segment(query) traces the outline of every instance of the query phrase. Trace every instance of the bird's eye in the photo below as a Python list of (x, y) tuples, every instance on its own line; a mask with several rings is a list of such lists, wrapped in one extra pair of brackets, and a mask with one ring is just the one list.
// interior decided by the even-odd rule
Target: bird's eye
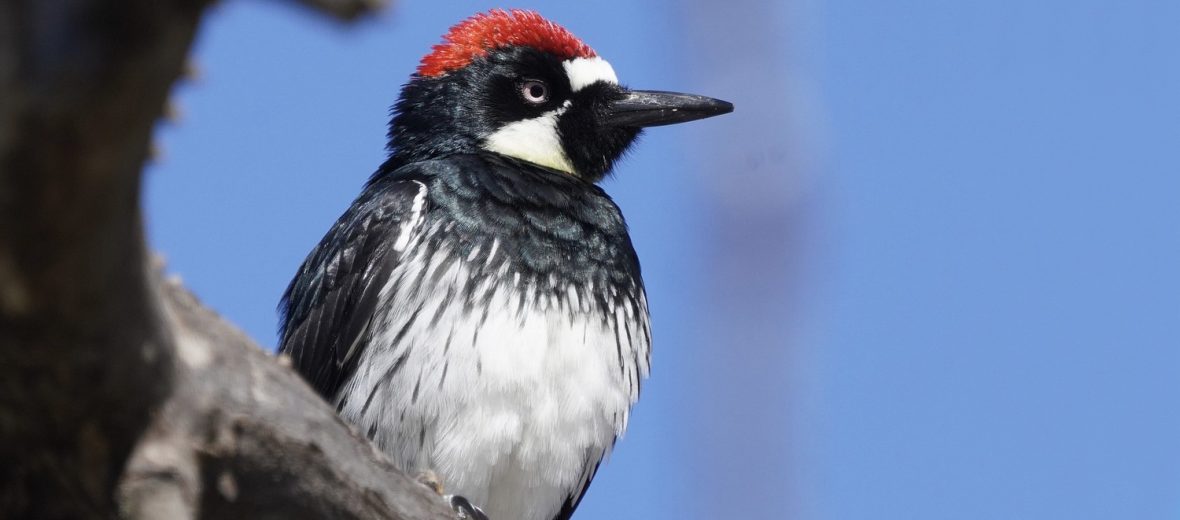
[(543, 81), (537, 80), (525, 80), (520, 85), (520, 93), (523, 99), (528, 103), (534, 105), (539, 105), (545, 103), (549, 98), (549, 91), (548, 87)]

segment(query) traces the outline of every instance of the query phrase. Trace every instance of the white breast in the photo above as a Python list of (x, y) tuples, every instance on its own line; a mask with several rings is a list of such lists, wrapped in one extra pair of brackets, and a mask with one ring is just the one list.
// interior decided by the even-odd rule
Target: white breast
[[(495, 287), (490, 281), (464, 290), (474, 266), (461, 258), (435, 272), (445, 251), (429, 257), (425, 253), (411, 254), (395, 271), (383, 294), (386, 311), (373, 326), (373, 336), (353, 377), (341, 392), (342, 416), (368, 433), (406, 472), (431, 469), (441, 477), (448, 493), (465, 496), (495, 519), (551, 520), (571, 492), (575, 494), (626, 426), (630, 406), (637, 397), (639, 380), (648, 374), (647, 314), (641, 290), (634, 287), (640, 306), (623, 305), (622, 294), (601, 294), (607, 309), (593, 303), (593, 288), (566, 288), (561, 297), (537, 294), (537, 282), (514, 273), (493, 254), (486, 263), (499, 269), (494, 279), (515, 281)], [(399, 280), (415, 280), (424, 268), (423, 283), (403, 283)]]

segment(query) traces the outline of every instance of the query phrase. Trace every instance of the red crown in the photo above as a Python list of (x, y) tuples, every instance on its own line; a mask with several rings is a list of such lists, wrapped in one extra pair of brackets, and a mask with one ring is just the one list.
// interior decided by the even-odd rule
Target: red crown
[(544, 18), (534, 11), (516, 10), (507, 11), (495, 9), (485, 13), (477, 14), (453, 26), (443, 38), (443, 43), (433, 46), (432, 52), (423, 58), (416, 73), (424, 77), (435, 77), (466, 66), (478, 57), (486, 56), (491, 50), (511, 46), (524, 46), (550, 53), (564, 60), (579, 57), (594, 57), (597, 53), (566, 29)]

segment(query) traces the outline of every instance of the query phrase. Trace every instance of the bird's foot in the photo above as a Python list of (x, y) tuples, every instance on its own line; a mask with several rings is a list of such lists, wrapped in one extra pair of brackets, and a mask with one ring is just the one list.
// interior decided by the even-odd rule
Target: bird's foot
[(415, 478), (418, 482), (426, 486), (439, 495), (450, 504), (452, 508), (457, 514), (457, 520), (489, 520), (488, 516), (479, 508), (473, 505), (469, 500), (464, 497), (456, 495), (446, 495), (442, 481), (434, 471), (428, 469), (417, 474)]
[(455, 495), (447, 495), (443, 497), (449, 502), (456, 513), (459, 520), (489, 520), (488, 516), (479, 508), (471, 504), (469, 500), (461, 496)]
[(434, 471), (428, 469), (417, 474), (415, 478), (418, 482), (426, 486), (440, 496), (444, 496), (444, 487), (442, 481)]

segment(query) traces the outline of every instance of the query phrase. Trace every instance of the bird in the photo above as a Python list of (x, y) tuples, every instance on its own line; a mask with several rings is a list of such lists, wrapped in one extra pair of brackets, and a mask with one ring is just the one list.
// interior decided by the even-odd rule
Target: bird
[(620, 209), (599, 185), (646, 127), (684, 122), (732, 112), (731, 103), (698, 95), (631, 89), (621, 85), (611, 64), (565, 28), (530, 10), (494, 10), (473, 15), (450, 28), (422, 59), (394, 105), (388, 133), (388, 155), (350, 205), (306, 257), (280, 300), (279, 351), (317, 392), (400, 469), (412, 475), (435, 475), (458, 510), (461, 502), (478, 506), (469, 513), (499, 520), (563, 520), (571, 517), (604, 459), (627, 428), (631, 409), (650, 370), (651, 336), (648, 305), (639, 262)]

